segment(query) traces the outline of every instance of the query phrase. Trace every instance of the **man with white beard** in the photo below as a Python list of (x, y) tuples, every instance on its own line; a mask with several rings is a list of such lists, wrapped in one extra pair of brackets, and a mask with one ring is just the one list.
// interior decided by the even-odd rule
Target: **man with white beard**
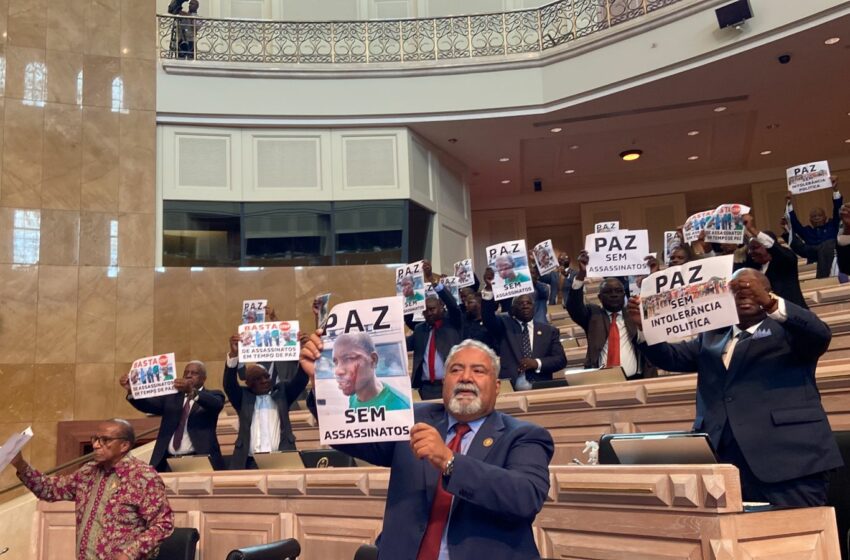
[[(375, 465), (392, 467), (386, 502), (383, 530), (377, 541), (380, 560), (444, 560), (482, 557), (491, 560), (524, 560), (540, 557), (532, 534), (532, 523), (543, 505), (549, 489), (548, 465), (554, 452), (553, 439), (545, 429), (494, 410), (499, 387), (499, 358), (488, 346), (478, 341), (467, 339), (452, 348), (446, 359), (443, 402), (416, 404), (410, 442), (344, 445), (335, 448)], [(312, 378), (322, 349), (321, 331), (317, 331), (301, 346), (300, 367)]]

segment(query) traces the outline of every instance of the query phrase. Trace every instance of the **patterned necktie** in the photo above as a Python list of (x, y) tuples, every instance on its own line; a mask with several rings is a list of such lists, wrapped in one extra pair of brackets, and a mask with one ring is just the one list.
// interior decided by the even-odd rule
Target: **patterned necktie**
[(522, 327), (520, 345), (521, 352), (522, 354), (522, 358), (532, 358), (532, 350), (530, 341), (529, 336), (528, 323), (523, 323)]
[(434, 383), (436, 379), (435, 366), (436, 368), (436, 340), (437, 332), (442, 325), (442, 320), (437, 320), (433, 325), (429, 341), (428, 356), (429, 378), (430, 383)]
[(173, 440), (173, 446), (175, 451), (179, 451), (183, 439), (188, 418), (193, 402), (187, 398), (182, 411), (181, 417), (175, 432)]
[[(443, 533), (447, 524), (452, 502), (453, 496), (442, 488), (442, 477), (439, 478), (425, 533), (422, 539), (416, 560), (437, 560)], [(455, 435), (447, 446), (455, 455), (460, 453), (463, 436), (470, 431), (470, 425), (458, 423), (455, 427)], [(432, 468), (429, 464), (424, 468)]]
[(620, 335), (619, 328), (616, 321), (618, 313), (615, 312), (611, 314), (608, 338), (608, 346), (606, 367), (612, 367), (621, 365), (620, 350)]

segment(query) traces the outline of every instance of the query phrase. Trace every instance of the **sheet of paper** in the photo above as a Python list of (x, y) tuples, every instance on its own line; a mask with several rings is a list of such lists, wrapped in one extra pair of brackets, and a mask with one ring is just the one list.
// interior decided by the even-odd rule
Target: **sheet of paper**
[(13, 434), (6, 440), (0, 450), (0, 473), (11, 463), (14, 458), (30, 440), (34, 435), (31, 427), (27, 427), (23, 432)]
[(419, 261), (396, 268), (395, 280), (396, 286), (396, 294), (403, 298), (404, 310), (404, 314), (415, 314), (420, 313), (425, 310), (426, 289), (422, 261)]
[(258, 362), (297, 361), (300, 353), (300, 343), (298, 339), (299, 321), (277, 321), (240, 325), (239, 330), (239, 359), (240, 363)]
[(167, 353), (142, 358), (135, 360), (132, 365), (129, 374), (129, 378), (133, 399), (140, 399), (171, 394), (178, 392), (174, 385), (176, 366), (174, 353)]
[(585, 249), (588, 253), (589, 259), (587, 267), (587, 276), (596, 278), (648, 274), (649, 268), (645, 259), (649, 255), (648, 236), (647, 230), (619, 230), (611, 232), (586, 235)]
[(532, 293), (534, 289), (529, 268), (525, 240), (514, 240), (486, 247), (488, 266), (495, 271), (495, 277), (492, 284), (493, 295), (495, 300), (509, 299), (527, 293)]

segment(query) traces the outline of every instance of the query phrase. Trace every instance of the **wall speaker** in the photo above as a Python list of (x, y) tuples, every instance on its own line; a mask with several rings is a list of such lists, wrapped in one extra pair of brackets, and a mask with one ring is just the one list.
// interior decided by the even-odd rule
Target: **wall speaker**
[(749, 0), (736, 0), (736, 1), (716, 9), (715, 11), (720, 29), (739, 26), (748, 19), (753, 17), (752, 11)]

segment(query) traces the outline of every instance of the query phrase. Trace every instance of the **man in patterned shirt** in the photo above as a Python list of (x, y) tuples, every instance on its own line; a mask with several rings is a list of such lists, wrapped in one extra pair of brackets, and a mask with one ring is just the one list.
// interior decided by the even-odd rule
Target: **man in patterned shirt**
[(96, 434), (91, 439), (94, 450), (94, 461), (87, 463), (71, 475), (46, 476), (34, 469), (18, 454), (12, 462), (21, 481), (40, 499), (51, 501), (74, 500), (76, 505), (76, 560), (144, 560), (154, 557), (161, 541), (173, 532), (173, 514), (167, 500), (163, 483), (154, 468), (128, 454), (135, 442), (135, 433), (130, 423), (122, 419), (113, 419), (100, 423)]

